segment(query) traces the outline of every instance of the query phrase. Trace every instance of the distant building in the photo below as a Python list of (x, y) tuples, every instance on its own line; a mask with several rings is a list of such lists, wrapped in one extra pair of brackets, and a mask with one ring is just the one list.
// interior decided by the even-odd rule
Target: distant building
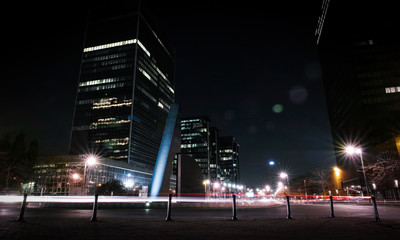
[(234, 137), (230, 136), (224, 137), (218, 137), (218, 143), (219, 147), (218, 148), (220, 167), (220, 180), (225, 183), (240, 184), (239, 159), (239, 145), (236, 141)]
[[(200, 116), (198, 117), (183, 118), (181, 121), (181, 154), (190, 156), (194, 158), (201, 169), (204, 179), (213, 182), (217, 181), (223, 183), (239, 184), (240, 180), (239, 167), (239, 146), (234, 137), (230, 136), (224, 137), (220, 137), (218, 128), (210, 126), (211, 121), (209, 116)], [(176, 161), (175, 159), (174, 169), (174, 175), (176, 175)]]
[(349, 158), (345, 156), (343, 149), (346, 144), (352, 144), (363, 148), (364, 161), (374, 157), (392, 154), (398, 158), (400, 151), (400, 34), (392, 34), (399, 24), (397, 10), (390, 4), (368, 1), (334, 1), (324, 0), (316, 31), (316, 38), (320, 60), (331, 127), (337, 163), (344, 173), (341, 180), (354, 184), (354, 179), (363, 186), (364, 181), (357, 170), (361, 167), (359, 157)]
[(144, 7), (139, 9), (138, 1), (118, 1), (120, 2), (98, 3), (90, 11), (83, 51), (75, 109), (70, 148), (70, 154), (82, 154), (95, 153), (105, 157), (126, 163), (139, 168), (145, 168), (153, 170), (170, 107), (174, 102), (174, 56), (162, 34), (147, 16)]
[(148, 169), (144, 168), (135, 167), (127, 163), (105, 158), (97, 158), (94, 164), (85, 166), (87, 156), (71, 155), (66, 156), (57, 156), (39, 157), (38, 161), (39, 163), (34, 166), (33, 185), (31, 193), (37, 195), (83, 195), (94, 194), (96, 188), (113, 179), (119, 180), (130, 193), (137, 192), (143, 188), (145, 189), (144, 194), (147, 194), (147, 188), (150, 184), (153, 172)]
[[(207, 116), (198, 116), (200, 117), (182, 118), (181, 121), (181, 153), (192, 157), (195, 159), (201, 169), (204, 179), (208, 179), (211, 180), (211, 156), (210, 123), (210, 118)], [(217, 168), (213, 164), (213, 168)]]

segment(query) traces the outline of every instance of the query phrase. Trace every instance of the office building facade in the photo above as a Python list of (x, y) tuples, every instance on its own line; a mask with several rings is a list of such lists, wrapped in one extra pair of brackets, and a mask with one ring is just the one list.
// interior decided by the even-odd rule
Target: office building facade
[(239, 160), (239, 145), (236, 141), (234, 137), (230, 136), (218, 137), (218, 147), (220, 171), (220, 180), (225, 183), (238, 184), (240, 183)]
[(349, 2), (324, 0), (316, 31), (316, 38), (320, 60), (335, 152), (338, 164), (343, 170), (343, 182), (362, 178), (357, 171), (360, 167), (360, 160), (359, 156), (351, 158), (345, 155), (344, 146), (351, 144), (362, 148), (364, 161), (380, 157), (398, 157), (400, 149), (400, 42), (398, 34), (391, 34), (398, 26), (397, 15), (389, 4), (366, 1), (353, 1)]
[(211, 159), (210, 136), (210, 118), (207, 116), (199, 116), (201, 117), (181, 118), (181, 154), (187, 155), (194, 158), (201, 169), (204, 179), (208, 179), (211, 180)]
[(174, 101), (174, 57), (166, 41), (156, 27), (145, 15), (137, 2), (124, 1), (121, 5), (112, 3), (108, 5), (101, 3), (90, 11), (83, 52), (80, 75), (75, 108), (70, 147), (70, 154), (83, 154), (94, 153), (115, 160), (125, 162), (137, 167), (153, 169), (154, 167), (169, 110)]

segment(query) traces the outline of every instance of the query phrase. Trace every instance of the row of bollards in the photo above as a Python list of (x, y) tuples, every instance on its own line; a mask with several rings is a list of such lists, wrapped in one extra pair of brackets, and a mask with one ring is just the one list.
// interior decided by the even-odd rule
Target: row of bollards
[[(23, 201), (21, 205), (20, 214), (17, 220), (19, 222), (24, 222), (24, 215), (26, 206), (27, 198), (27, 194), (24, 194), (24, 196)], [(90, 221), (95, 222), (97, 221), (98, 196), (98, 195), (99, 194), (95, 194), (95, 199), (93, 205), (92, 217)], [(171, 215), (172, 205), (172, 194), (169, 194), (168, 200), (166, 221), (172, 221)], [(236, 195), (232, 195), (232, 218), (233, 222), (238, 220), (237, 216), (236, 207)], [(373, 204), (375, 216), (375, 221), (380, 222), (380, 220), (377, 206), (375, 197), (371, 195), (371, 199)], [(286, 195), (287, 215), (287, 219), (292, 219), (291, 213), (290, 202), (290, 197)], [(333, 198), (334, 197), (330, 196), (330, 218), (335, 218), (334, 211)]]

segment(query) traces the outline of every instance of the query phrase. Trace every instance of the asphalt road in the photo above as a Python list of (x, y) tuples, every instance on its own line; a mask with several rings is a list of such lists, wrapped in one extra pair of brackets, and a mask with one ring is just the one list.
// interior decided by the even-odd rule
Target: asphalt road
[[(86, 209), (50, 208), (26, 208), (24, 217), (30, 221), (38, 221), (46, 219), (82, 218), (90, 219), (92, 215), (92, 210)], [(232, 208), (181, 208), (175, 209), (172, 207), (171, 215), (172, 219), (181, 220), (189, 219), (194, 220), (223, 220), (232, 218)], [(166, 215), (166, 209), (103, 209), (99, 208), (97, 212), (97, 219), (165, 219)], [(274, 206), (251, 208), (237, 206), (237, 218), (243, 220), (274, 219), (287, 218), (287, 208), (285, 204)], [(291, 204), (291, 214), (292, 218), (324, 218), (330, 216), (330, 208), (329, 204)], [(334, 204), (334, 213), (335, 217), (349, 217), (358, 218), (375, 219), (374, 209), (372, 205), (360, 205)], [(0, 205), (0, 220), (12, 220), (19, 216), (20, 204), (6, 204), (4, 203)], [(393, 220), (400, 220), (400, 207), (392, 206), (378, 206), (378, 211), (380, 219)]]

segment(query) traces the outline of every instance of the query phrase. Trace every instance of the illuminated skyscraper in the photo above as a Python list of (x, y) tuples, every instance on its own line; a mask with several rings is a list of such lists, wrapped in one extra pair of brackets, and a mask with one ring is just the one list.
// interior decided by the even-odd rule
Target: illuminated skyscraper
[[(181, 153), (190, 156), (194, 158), (201, 169), (204, 179), (211, 179), (211, 167), (210, 163), (211, 159), (210, 124), (210, 120), (208, 116), (198, 116), (200, 117), (183, 118), (181, 121)], [(216, 165), (212, 165), (216, 170)]]
[(105, 157), (126, 162), (138, 167), (153, 168), (155, 163), (169, 110), (174, 101), (174, 57), (165, 39), (150, 20), (136, 2), (121, 1), (122, 3), (111, 2), (107, 5), (99, 3), (90, 11), (89, 15), (82, 58), (80, 75), (76, 101), (70, 148), (70, 154), (98, 153)]
[(239, 160), (239, 145), (236, 141), (234, 137), (230, 136), (218, 137), (218, 145), (220, 172), (221, 170), (220, 177), (221, 181), (228, 183), (238, 184), (240, 183)]
[(395, 142), (400, 146), (400, 40), (398, 34), (392, 34), (398, 27), (397, 13), (391, 4), (368, 1), (334, 1), (324, 0), (322, 6), (322, 12), (318, 22), (316, 33), (319, 54), (334, 144), (338, 165), (346, 170), (342, 180), (359, 179), (356, 169), (360, 164), (359, 158), (351, 159), (344, 157), (343, 146), (347, 144), (353, 144), (363, 148), (365, 158), (386, 157), (400, 154)]

